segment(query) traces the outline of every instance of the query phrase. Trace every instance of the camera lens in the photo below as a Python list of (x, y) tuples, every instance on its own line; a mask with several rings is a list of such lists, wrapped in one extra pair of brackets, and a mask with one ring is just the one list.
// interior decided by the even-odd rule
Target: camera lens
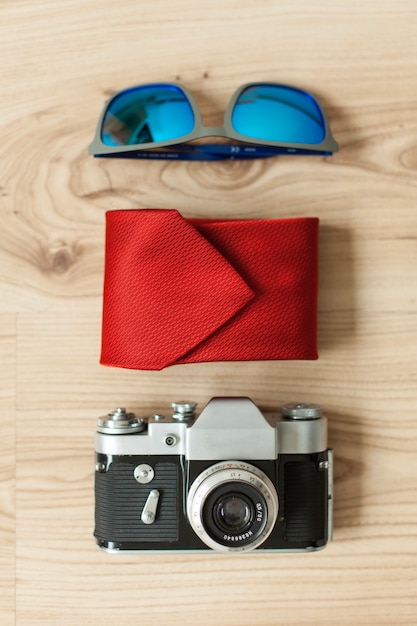
[(192, 528), (206, 545), (218, 551), (248, 551), (260, 546), (270, 534), (275, 524), (278, 511), (278, 500), (275, 488), (271, 480), (259, 469), (247, 463), (235, 462), (222, 462), (210, 467), (196, 478), (190, 489), (187, 501), (187, 513)]
[(253, 505), (245, 497), (238, 495), (231, 494), (223, 498), (216, 504), (215, 511), (215, 516), (219, 526), (227, 532), (243, 531), (251, 521), (253, 518)]
[(248, 482), (235, 480), (216, 484), (207, 495), (204, 502), (202, 512), (202, 519), (207, 535), (214, 541), (225, 546), (232, 546), (249, 547), (263, 533), (268, 517), (268, 509), (265, 499), (260, 490)]

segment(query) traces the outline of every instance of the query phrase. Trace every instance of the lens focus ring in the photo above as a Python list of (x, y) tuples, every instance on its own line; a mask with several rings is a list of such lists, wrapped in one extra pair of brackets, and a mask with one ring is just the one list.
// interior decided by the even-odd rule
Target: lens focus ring
[(278, 514), (278, 497), (273, 483), (261, 470), (247, 463), (236, 461), (228, 461), (213, 465), (199, 475), (192, 485), (187, 500), (187, 512), (190, 523), (194, 531), (207, 546), (219, 552), (232, 552), (253, 550), (262, 544), (273, 530)]

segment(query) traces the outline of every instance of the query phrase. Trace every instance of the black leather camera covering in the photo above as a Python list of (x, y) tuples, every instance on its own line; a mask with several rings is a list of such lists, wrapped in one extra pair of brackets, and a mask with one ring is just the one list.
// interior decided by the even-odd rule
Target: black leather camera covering
[[(213, 463), (212, 461), (185, 461), (182, 457), (170, 456), (161, 457), (127, 456), (115, 456), (110, 458), (98, 453), (97, 461), (108, 467), (108, 471), (96, 471), (95, 490), (96, 501), (95, 518), (95, 537), (100, 547), (116, 550), (210, 550), (195, 534), (188, 521), (186, 511), (187, 494), (190, 486), (197, 476)], [(257, 550), (318, 549), (327, 543), (328, 494), (327, 472), (320, 470), (320, 461), (327, 461), (327, 451), (318, 453), (282, 455), (276, 460), (266, 461), (249, 461), (269, 477), (277, 489), (279, 504), (278, 518), (271, 534)], [(148, 526), (141, 521), (141, 513), (151, 489), (157, 489), (160, 493), (156, 521)], [(136, 481), (133, 473), (135, 466), (148, 462), (154, 469), (156, 475), (150, 484), (141, 484)]]

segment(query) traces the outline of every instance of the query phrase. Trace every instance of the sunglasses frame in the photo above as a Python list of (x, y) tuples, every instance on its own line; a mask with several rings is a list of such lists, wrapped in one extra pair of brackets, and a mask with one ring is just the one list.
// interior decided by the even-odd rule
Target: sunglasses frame
[[(163, 82), (137, 85), (119, 91), (106, 101), (98, 122), (94, 138), (88, 149), (90, 154), (99, 157), (150, 158), (163, 154), (158, 149), (174, 147), (179, 150), (177, 158), (192, 158), (186, 156), (188, 150), (204, 151), (204, 146), (199, 145), (183, 146), (191, 141), (211, 137), (219, 137), (241, 142), (247, 146), (224, 144), (212, 144), (206, 147), (211, 149), (201, 160), (216, 158), (251, 158), (273, 156), (280, 154), (306, 154), (329, 155), (338, 151), (339, 147), (332, 134), (325, 112), (318, 99), (310, 93), (293, 86), (271, 82), (252, 82), (244, 84), (237, 89), (230, 100), (225, 112), (223, 126), (213, 127), (203, 126), (201, 112), (191, 91), (182, 84), (173, 82)], [(189, 101), (194, 117), (194, 127), (192, 132), (177, 138), (165, 141), (115, 146), (109, 146), (103, 143), (101, 136), (103, 122), (109, 107), (114, 100), (123, 93), (140, 88), (141, 87), (175, 87), (181, 90)], [(236, 103), (243, 91), (249, 88), (258, 86), (270, 86), (290, 89), (312, 98), (318, 107), (323, 120), (325, 135), (323, 141), (318, 144), (283, 142), (267, 140), (259, 140), (237, 133), (232, 126), (232, 113)], [(256, 148), (266, 147), (258, 153)], [(165, 152), (169, 155), (170, 151)]]

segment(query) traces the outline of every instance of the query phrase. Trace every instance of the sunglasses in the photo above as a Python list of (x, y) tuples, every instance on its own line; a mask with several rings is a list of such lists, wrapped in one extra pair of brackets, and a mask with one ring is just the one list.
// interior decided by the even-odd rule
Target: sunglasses
[[(98, 123), (95, 137), (89, 148), (89, 152), (97, 157), (142, 158), (158, 158), (178, 160), (211, 160), (263, 158), (282, 154), (321, 155), (330, 155), (338, 150), (338, 145), (333, 137), (323, 109), (316, 98), (309, 93), (294, 87), (275, 83), (249, 83), (242, 86), (235, 92), (226, 110), (223, 127), (208, 127), (203, 125), (200, 111), (190, 91), (182, 85), (175, 83), (157, 83), (132, 87), (117, 93), (106, 103)], [(235, 143), (191, 144), (187, 142), (208, 137), (220, 137)]]

